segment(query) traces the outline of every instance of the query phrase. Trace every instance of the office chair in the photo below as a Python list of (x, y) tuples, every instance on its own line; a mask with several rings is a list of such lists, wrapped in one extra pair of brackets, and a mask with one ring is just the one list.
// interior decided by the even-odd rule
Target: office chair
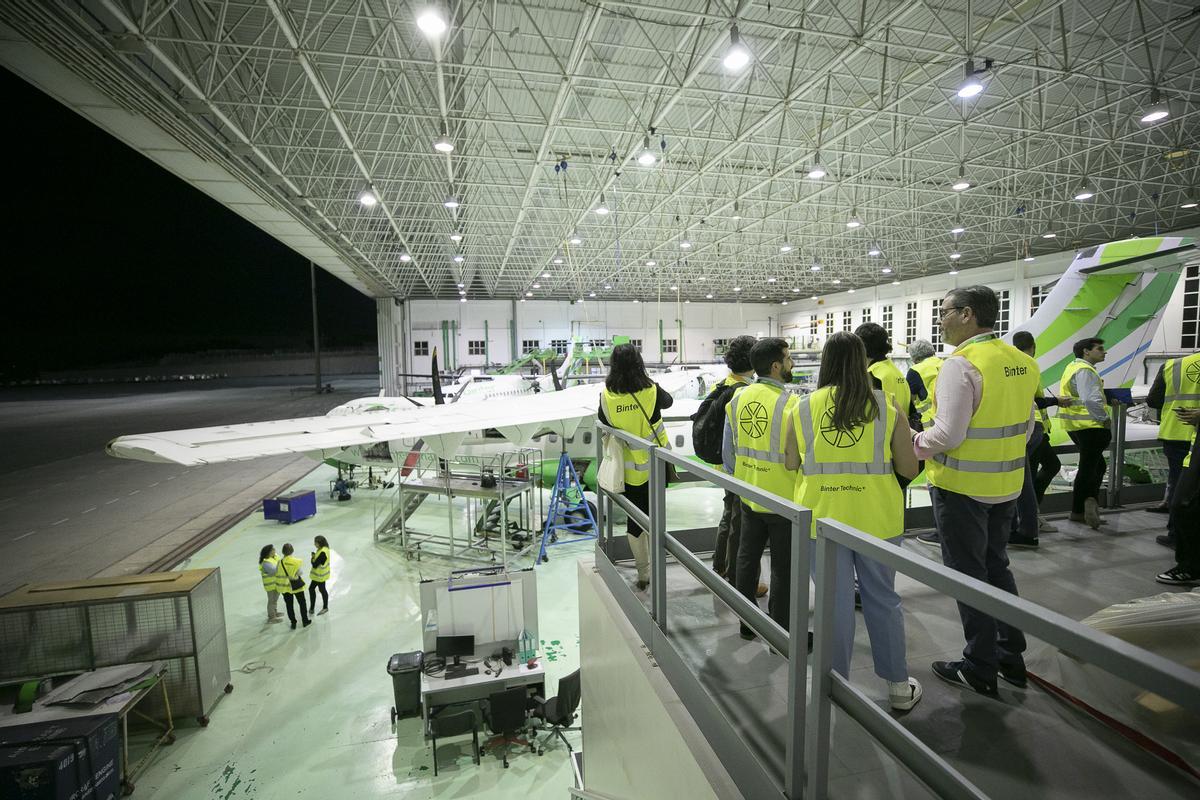
[(429, 730), (432, 741), (434, 777), (438, 776), (437, 751), (437, 739), (452, 736), (464, 735), (469, 732), (472, 736), (473, 744), (474, 761), (477, 766), (480, 762), (480, 750), (476, 714), (474, 710), (465, 710), (457, 713), (430, 717), (429, 722)]
[(575, 720), (581, 697), (580, 669), (559, 680), (557, 695), (547, 700), (540, 697), (534, 697), (535, 708), (531, 714), (543, 721), (542, 730), (548, 730), (544, 738), (538, 742), (538, 754), (543, 755), (545, 746), (557, 735), (573, 754), (573, 749), (563, 734), (565, 730), (578, 731), (579, 727), (570, 727)]
[(527, 696), (525, 687), (518, 687), (501, 692), (494, 693), (489, 696), (488, 711), (488, 728), (496, 735), (485, 744), (484, 749), (489, 751), (500, 746), (505, 769), (509, 767), (508, 758), (509, 747), (514, 744), (528, 746), (531, 753), (536, 749), (534, 745), (519, 735), (527, 728)]

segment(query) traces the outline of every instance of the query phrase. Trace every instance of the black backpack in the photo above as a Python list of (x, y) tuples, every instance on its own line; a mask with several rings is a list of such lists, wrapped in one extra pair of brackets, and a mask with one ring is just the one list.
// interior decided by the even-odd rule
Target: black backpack
[(722, 464), (722, 448), (726, 407), (735, 392), (742, 384), (727, 385), (722, 382), (716, 386), (702, 402), (697, 411), (690, 418), (692, 422), (692, 441), (695, 454), (701, 459), (709, 464), (718, 465)]

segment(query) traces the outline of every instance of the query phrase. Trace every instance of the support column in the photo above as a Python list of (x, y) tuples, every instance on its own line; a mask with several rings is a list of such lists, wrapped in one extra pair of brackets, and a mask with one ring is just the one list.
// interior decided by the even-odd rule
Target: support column
[(520, 351), (518, 349), (517, 318), (517, 300), (513, 299), (510, 303), (510, 361), (514, 361), (521, 357)]
[(397, 396), (402, 393), (400, 373), (404, 372), (403, 357), (405, 350), (403, 327), (403, 304), (399, 299), (391, 297), (377, 298), (377, 340), (380, 374), (380, 386), (385, 396)]

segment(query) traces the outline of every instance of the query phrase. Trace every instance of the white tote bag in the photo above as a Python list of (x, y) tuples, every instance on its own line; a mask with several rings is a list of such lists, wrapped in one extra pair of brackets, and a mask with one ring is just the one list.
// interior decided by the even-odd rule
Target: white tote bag
[(608, 492), (616, 494), (623, 493), (625, 488), (624, 473), (624, 446), (616, 436), (606, 435), (603, 453), (603, 457), (598, 469), (597, 480), (600, 487)]

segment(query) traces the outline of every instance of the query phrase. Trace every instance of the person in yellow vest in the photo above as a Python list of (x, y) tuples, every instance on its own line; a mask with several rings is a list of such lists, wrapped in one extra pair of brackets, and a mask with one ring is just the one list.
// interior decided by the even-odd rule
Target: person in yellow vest
[[(907, 419), (898, 402), (871, 386), (867, 370), (867, 353), (860, 338), (847, 332), (832, 334), (822, 350), (817, 391), (798, 400), (791, 413), (793, 435), (787, 439), (787, 467), (800, 469), (801, 475), (793, 501), (812, 510), (814, 539), (817, 519), (829, 517), (882, 539), (895, 540), (903, 534), (904, 499), (896, 474), (911, 480), (919, 471)], [(888, 683), (890, 704), (895, 710), (910, 710), (922, 697), (922, 686), (907, 670), (904, 622), (900, 599), (894, 588), (895, 571), (852, 550), (837, 547), (834, 600), (833, 670), (847, 677), (855, 638), (854, 587), (856, 574), (876, 674)], [(817, 565), (815, 558), (810, 561), (815, 578)]]
[[(1200, 352), (1182, 358), (1169, 360), (1161, 366), (1146, 400), (1147, 406), (1159, 412), (1159, 428), (1158, 435), (1168, 467), (1167, 483), (1163, 503), (1147, 510), (1158, 513), (1169, 513), (1174, 488), (1182, 471), (1183, 461), (1189, 451), (1194, 430), (1182, 422), (1178, 414), (1174, 413), (1175, 408), (1190, 409), (1200, 408)], [(1167, 534), (1155, 538), (1161, 545), (1175, 548), (1176, 540), (1173, 522), (1168, 518)]]
[[(789, 413), (797, 401), (797, 396), (787, 391), (785, 385), (793, 381), (793, 365), (787, 341), (781, 338), (772, 337), (759, 340), (751, 350), (750, 358), (757, 377), (756, 382), (736, 392), (726, 407), (726, 423), (723, 447), (723, 462), (727, 472), (759, 489), (792, 501), (798, 474), (784, 463)], [(741, 498), (742, 530), (735, 568), (735, 587), (752, 602), (756, 602), (756, 592), (762, 556), (769, 543), (771, 553), (768, 610), (771, 618), (783, 628), (789, 630), (791, 522), (760, 504)], [(745, 640), (754, 639), (754, 632), (743, 624), (740, 633)]]
[[(673, 397), (650, 379), (641, 356), (635, 345), (626, 343), (615, 346), (610, 359), (610, 367), (600, 399), (598, 418), (603, 423), (664, 447), (669, 447), (661, 412), (673, 405)], [(649, 455), (647, 451), (623, 447), (625, 496), (639, 510), (649, 514)], [(627, 526), (627, 536), (635, 561), (637, 574), (636, 585), (638, 590), (645, 590), (650, 581), (649, 538), (631, 517)]]
[(267, 544), (260, 551), (259, 567), (263, 586), (267, 594), (267, 623), (276, 623), (281, 621), (282, 616), (278, 611), (279, 588), (277, 576), (278, 558), (273, 545)]
[(1061, 394), (1070, 400), (1070, 407), (1061, 409), (1057, 417), (1078, 449), (1078, 467), (1073, 484), (1071, 521), (1084, 523), (1097, 530), (1102, 523), (1099, 511), (1098, 495), (1108, 466), (1104, 455), (1111, 441), (1111, 432), (1107, 405), (1103, 390), (1103, 382), (1095, 365), (1104, 361), (1106, 354), (1103, 339), (1089, 337), (1075, 342), (1073, 346), (1075, 360), (1068, 364), (1062, 374), (1060, 385)]
[[(1017, 504), (1008, 544), (1010, 548), (1036, 549), (1039, 545), (1039, 532), (1056, 532), (1057, 528), (1039, 516), (1039, 507), (1046, 490), (1061, 468), (1061, 463), (1050, 444), (1049, 437), (1052, 424), (1046, 409), (1060, 404), (1060, 398), (1046, 395), (1045, 390), (1039, 389), (1033, 399), (1039, 414), (1026, 447), (1026, 464), (1024, 484)], [(1019, 330), (1013, 333), (1012, 345), (1031, 358), (1036, 358), (1036, 340), (1029, 331)]]
[(917, 339), (908, 346), (908, 353), (912, 363), (905, 377), (910, 389), (911, 407), (908, 413), (911, 430), (921, 430), (932, 422), (932, 406), (937, 375), (944, 360), (937, 356), (933, 344), (927, 340)]
[(1200, 448), (1195, 429), (1200, 425), (1200, 407), (1175, 407), (1171, 411), (1179, 423), (1192, 430), (1192, 438), (1172, 495), (1171, 517), (1176, 534), (1175, 549), (1175, 566), (1155, 576), (1157, 582), (1175, 586), (1200, 586)]
[(327, 539), (321, 535), (317, 535), (314, 539), (314, 546), (316, 550), (311, 553), (310, 558), (309, 608), (315, 612), (316, 591), (320, 592), (323, 603), (322, 610), (315, 615), (320, 615), (328, 612), (328, 594), (326, 588), (326, 583), (329, 579), (331, 574), (331, 554)]
[[(953, 289), (941, 300), (940, 319), (943, 341), (955, 348), (942, 365), (936, 382), (932, 426), (914, 436), (915, 455), (925, 460), (933, 512), (944, 565), (1005, 591), (1018, 593), (1006, 550), (1013, 512), (1024, 481), (1026, 443), (1035, 421), (1033, 398), (1041, 383), (1037, 361), (1002, 341), (994, 331), (1000, 303), (993, 289), (979, 285)], [(1027, 643), (1019, 630), (969, 606), (958, 603), (966, 644), (962, 660), (933, 662), (935, 676), (990, 697), (997, 696), (997, 677), (1022, 689), (1027, 683), (1023, 654)]]
[(277, 574), (279, 591), (284, 597), (287, 614), (293, 631), (296, 627), (297, 622), (294, 609), (294, 603), (298, 603), (304, 628), (312, 624), (308, 616), (308, 611), (304, 593), (304, 582), (302, 576), (303, 561), (293, 555), (294, 549), (290, 543), (285, 543), (282, 547), (283, 556), (280, 560)]
[[(726, 490), (724, 494), (724, 505), (715, 540), (712, 569), (727, 580), (730, 584), (734, 584), (737, 552), (740, 542), (741, 518), (741, 504), (736, 493)], [(751, 335), (741, 335), (732, 339), (726, 349), (724, 360), (730, 371), (728, 376), (711, 391), (710, 396), (723, 400), (726, 407), (730, 397), (723, 397), (731, 388), (735, 391), (751, 384), (754, 374), (750, 358), (750, 352), (757, 340)], [(757, 596), (762, 597), (767, 593), (767, 586), (759, 581), (756, 590)], [(725, 406), (718, 409), (723, 420)]]
[[(876, 386), (881, 389), (889, 399), (905, 410), (906, 417), (911, 406), (911, 390), (905, 376), (888, 356), (892, 349), (892, 344), (888, 332), (878, 323), (863, 323), (853, 332), (864, 344), (868, 359), (868, 372), (874, 380)], [(897, 476), (902, 490), (906, 488), (911, 479)]]

